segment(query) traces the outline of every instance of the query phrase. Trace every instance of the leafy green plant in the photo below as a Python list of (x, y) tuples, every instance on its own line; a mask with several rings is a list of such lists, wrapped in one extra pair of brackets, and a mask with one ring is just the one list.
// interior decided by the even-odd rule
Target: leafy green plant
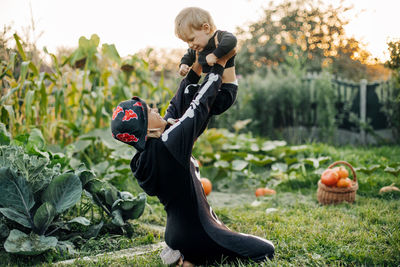
[(17, 229), (13, 229), (7, 239), (4, 245), (6, 252), (29, 255), (37, 255), (57, 245), (57, 238), (49, 235), (47, 231), (52, 224), (57, 215), (61, 214), (79, 201), (82, 191), (82, 186), (80, 180), (76, 175), (69, 173), (62, 174), (55, 177), (46, 185), (35, 191), (35, 183), (27, 179), (22, 175), (15, 172), (9, 167), (0, 168), (0, 199), (1, 205), (0, 212), (8, 219), (16, 222), (24, 227), (33, 230), (29, 236)]
[(399, 40), (395, 41), (388, 42), (388, 48), (390, 55), (390, 59), (386, 62), (386, 66), (393, 70), (392, 77), (392, 83), (393, 89), (391, 93), (391, 97), (385, 105), (383, 110), (389, 118), (390, 122), (394, 129), (397, 140), (400, 140), (399, 135), (400, 137), (400, 41)]
[[(40, 131), (32, 131), (30, 135), (21, 135), (11, 139), (3, 124), (0, 124), (0, 137), (1, 141), (0, 150), (0, 212), (3, 217), (0, 225), (2, 236), (8, 235), (4, 245), (6, 252), (29, 255), (36, 255), (56, 246), (58, 242), (58, 238), (51, 235), (63, 225), (73, 223), (88, 225), (89, 221), (84, 218), (77, 218), (64, 222), (61, 215), (77, 203), (81, 197), (82, 187), (80, 179), (74, 173), (61, 173), (60, 156), (56, 157), (51, 153), (43, 151), (45, 144)], [(8, 221), (17, 222), (18, 225), (6, 223)], [(32, 230), (29, 235), (25, 234), (26, 229)], [(21, 144), (26, 146), (16, 146)]]
[(141, 193), (135, 198), (130, 192), (124, 191), (120, 191), (111, 184), (106, 181), (104, 181), (97, 179), (93, 171), (86, 169), (84, 165), (81, 165), (75, 172), (81, 180), (86, 195), (108, 215), (108, 217), (111, 221), (111, 223), (121, 228), (125, 232), (127, 227), (129, 231), (130, 224), (127, 224), (127, 220), (132, 219), (137, 219), (143, 214), (146, 202), (146, 197), (145, 193)]

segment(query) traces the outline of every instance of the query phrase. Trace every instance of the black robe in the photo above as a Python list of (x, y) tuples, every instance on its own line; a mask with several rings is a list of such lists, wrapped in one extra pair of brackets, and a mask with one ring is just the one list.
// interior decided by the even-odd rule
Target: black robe
[(144, 151), (136, 154), (131, 162), (131, 168), (139, 184), (147, 194), (158, 197), (160, 201), (164, 206), (167, 214), (167, 222), (165, 234), (165, 241), (170, 248), (180, 251), (186, 260), (197, 264), (210, 263), (221, 260), (223, 254), (231, 259), (236, 257), (260, 261), (273, 257), (274, 247), (271, 242), (261, 238), (231, 231), (219, 220), (208, 203), (200, 181), (199, 168), (196, 160), (191, 156), (193, 144), (197, 138), (204, 130), (209, 120), (211, 108), (217, 95), (223, 69), (220, 65), (216, 65), (206, 77), (202, 85), (191, 85), (198, 82), (197, 76), (192, 72), (182, 81), (176, 94), (171, 101), (164, 118), (178, 118), (178, 122), (166, 129), (159, 139), (149, 138)]

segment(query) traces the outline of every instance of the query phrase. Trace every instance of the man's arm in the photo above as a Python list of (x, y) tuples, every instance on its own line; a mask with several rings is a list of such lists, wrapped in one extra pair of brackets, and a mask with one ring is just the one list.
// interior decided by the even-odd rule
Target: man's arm
[(162, 134), (161, 139), (175, 159), (184, 166), (189, 166), (190, 159), (194, 142), (204, 129), (205, 126), (209, 120), (211, 108), (213, 104), (222, 81), (222, 76), (226, 62), (231, 57), (237, 52), (233, 50), (225, 56), (218, 60), (206, 77), (189, 106), (184, 113), (175, 124), (171, 126)]

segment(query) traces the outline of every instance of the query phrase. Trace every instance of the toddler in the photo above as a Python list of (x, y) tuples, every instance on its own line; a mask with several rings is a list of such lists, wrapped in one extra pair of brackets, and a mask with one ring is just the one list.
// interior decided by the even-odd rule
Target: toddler
[[(190, 7), (182, 10), (177, 16), (175, 20), (175, 35), (189, 45), (188, 51), (182, 58), (180, 64), (179, 75), (186, 76), (196, 59), (201, 66), (203, 73), (208, 73), (217, 60), (230, 52), (231, 50), (236, 48), (237, 40), (233, 34), (226, 31), (217, 30), (212, 18), (208, 11), (195, 7)], [(238, 86), (235, 71), (234, 56), (226, 63), (222, 79), (222, 83), (212, 109), (211, 112), (212, 115), (219, 115), (228, 109), (234, 102), (236, 98)]]

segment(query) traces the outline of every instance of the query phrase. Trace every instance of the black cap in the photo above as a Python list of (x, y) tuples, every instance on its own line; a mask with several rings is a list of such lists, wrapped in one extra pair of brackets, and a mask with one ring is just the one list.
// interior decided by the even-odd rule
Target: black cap
[(112, 116), (111, 126), (112, 136), (117, 140), (133, 146), (139, 151), (144, 151), (145, 145), (147, 138), (148, 117), (147, 110), (147, 104), (143, 100), (138, 97), (133, 97), (132, 99), (121, 102), (114, 110)]

